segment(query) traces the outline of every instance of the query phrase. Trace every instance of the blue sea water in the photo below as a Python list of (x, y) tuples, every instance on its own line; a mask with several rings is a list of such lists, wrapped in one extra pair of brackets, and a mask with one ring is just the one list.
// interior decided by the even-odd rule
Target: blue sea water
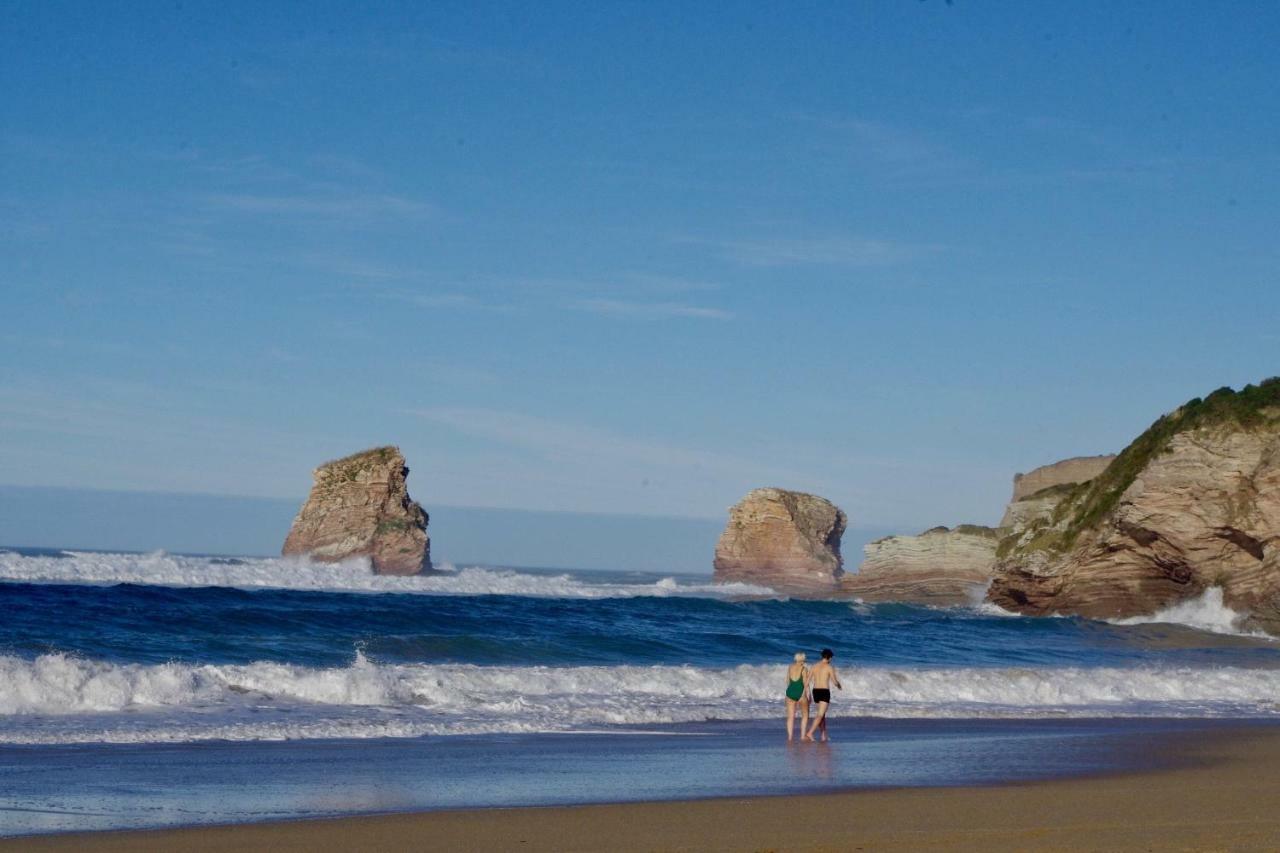
[[(375, 578), (363, 564), (324, 566), (290, 560), (0, 549), (0, 766), (41, 770), (41, 774), (6, 774), (33, 785), (0, 798), (0, 834), (46, 827), (151, 825), (138, 809), (112, 800), (111, 818), (95, 824), (89, 804), (71, 804), (57, 768), (81, 780), (83, 798), (131, 766), (191, 767), (217, 754), (227, 791), (271, 748), (322, 763), (356, 744), (402, 744), (405, 774), (446, 760), (454, 744), (503, 745), (533, 760), (570, 736), (569, 757), (532, 797), (512, 785), (457, 786), (409, 796), (413, 807), (563, 801), (593, 776), (590, 743), (643, 736), (645, 760), (660, 767), (687, 737), (724, 737), (719, 773), (690, 779), (664, 772), (635, 789), (676, 796), (752, 791), (759, 745), (777, 735), (785, 666), (794, 652), (834, 648), (844, 688), (836, 693), (832, 723), (858, 718), (863, 758), (830, 775), (829, 785), (886, 784), (900, 777), (921, 736), (917, 726), (934, 720), (931, 738), (950, 731), (954, 761), (906, 781), (963, 781), (991, 771), (1010, 779), (1024, 772), (1009, 764), (993, 771), (979, 760), (983, 738), (1020, 736), (1041, 744), (1090, 732), (1096, 744), (1139, 717), (1161, 726), (1240, 718), (1280, 720), (1280, 642), (1249, 633), (1214, 596), (1124, 625), (1070, 618), (1021, 619), (980, 604), (950, 609), (791, 600), (759, 587), (714, 584), (705, 577), (466, 567), (422, 578)], [(1100, 747), (1071, 761), (1077, 769), (1097, 769), (1109, 761)], [(165, 785), (130, 787), (163, 813)], [(68, 810), (73, 817), (47, 824), (30, 815)], [(214, 819), (253, 819), (251, 814), (213, 810)], [(629, 798), (621, 776), (608, 799)], [(336, 812), (388, 807), (347, 802)], [(281, 802), (293, 802), (296, 787), (275, 790)], [(1059, 746), (1042, 748), (1045, 755), (1076, 754)]]
[(1074, 618), (1016, 618), (983, 605), (955, 609), (789, 600), (757, 587), (711, 584), (708, 578), (471, 568), (423, 578), (375, 578), (364, 565), (321, 566), (284, 560), (17, 550), (0, 555), (0, 743), (187, 742), (581, 731), (620, 726), (770, 718), (776, 715), (781, 669), (795, 652), (834, 648), (846, 688), (837, 694), (839, 714), (883, 717), (1266, 717), (1280, 714), (1280, 642), (1235, 630), (1233, 614), (1211, 599), (1177, 615), (1194, 625), (1157, 621), (1120, 625)]

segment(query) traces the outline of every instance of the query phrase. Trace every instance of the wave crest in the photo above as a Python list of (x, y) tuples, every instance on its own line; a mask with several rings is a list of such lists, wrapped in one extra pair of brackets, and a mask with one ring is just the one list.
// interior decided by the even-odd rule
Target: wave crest
[[(593, 726), (677, 723), (718, 719), (764, 719), (778, 714), (785, 670), (777, 666), (746, 665), (730, 668), (682, 666), (495, 666), (373, 663), (360, 655), (346, 668), (315, 668), (268, 662), (240, 665), (116, 664), (51, 653), (32, 660), (0, 655), (0, 742), (62, 742), (129, 740), (276, 739), (284, 737), (384, 737), (491, 732), (566, 731)], [(955, 669), (859, 668), (846, 671), (834, 708), (837, 714), (900, 717), (1189, 716), (1280, 716), (1280, 670), (1169, 668)]]
[(476, 567), (455, 570), (449, 565), (439, 574), (405, 577), (373, 575), (366, 560), (355, 560), (334, 564), (322, 564), (294, 558), (245, 558), (233, 560), (173, 555), (163, 552), (144, 554), (70, 552), (62, 556), (26, 556), (12, 552), (0, 552), (0, 580), (81, 584), (105, 584), (122, 583), (176, 587), (228, 587), (246, 589), (264, 588), (350, 592), (391, 592), (439, 595), (503, 595), (564, 598), (689, 597), (762, 597), (775, 595), (771, 589), (747, 584), (681, 583), (671, 577), (648, 583), (588, 583), (569, 574), (546, 574)]

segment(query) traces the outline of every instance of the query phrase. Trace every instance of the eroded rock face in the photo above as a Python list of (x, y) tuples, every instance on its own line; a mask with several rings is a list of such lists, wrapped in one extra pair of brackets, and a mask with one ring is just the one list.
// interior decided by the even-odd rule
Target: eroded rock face
[(893, 601), (944, 606), (981, 602), (991, 578), (999, 534), (996, 529), (972, 525), (961, 525), (953, 529), (938, 526), (917, 536), (890, 536), (867, 544), (864, 548), (865, 558), (857, 572), (844, 575), (839, 584), (840, 593), (871, 602)]
[(731, 511), (728, 523), (717, 544), (714, 563), (716, 580), (745, 582), (763, 585), (788, 594), (830, 595), (835, 593), (838, 580), (843, 574), (840, 542), (847, 525), (846, 514), (826, 499), (813, 495), (773, 488), (751, 490)]
[[(1268, 405), (1236, 415), (1229, 388), (1203, 401), (1198, 400), (1157, 422), (1092, 483), (1076, 491), (1050, 516), (1017, 528), (999, 546), (999, 557), (989, 599), (1006, 608), (1027, 614), (1068, 613), (1101, 618), (1147, 614), (1201, 594), (1212, 586), (1222, 587), (1224, 603), (1275, 633), (1280, 626), (1280, 408)], [(1202, 412), (1217, 398), (1228, 415), (1206, 416)]]
[(282, 550), (283, 555), (306, 555), (319, 562), (335, 562), (352, 557), (368, 557), (376, 574), (410, 575), (431, 570), (426, 512), (407, 493), (406, 480), (408, 472), (403, 456), (397, 447), (379, 447), (324, 464), (315, 470), (313, 487), (293, 523)]
[(1013, 493), (1000, 524), (1001, 527), (1013, 527), (1055, 506), (1069, 486), (1092, 480), (1101, 474), (1116, 457), (1112, 454), (1087, 457), (1075, 457), (1038, 468), (1026, 473), (1014, 474)]
[(865, 559), (856, 573), (846, 574), (839, 583), (839, 593), (872, 602), (896, 601), (943, 606), (972, 604), (982, 600), (994, 574), (997, 544), (1008, 529), (1050, 517), (1059, 502), (1077, 485), (1099, 475), (1115, 456), (1070, 458), (1014, 477), (1013, 494), (999, 529), (975, 525), (933, 528), (917, 536), (890, 536), (864, 546)]

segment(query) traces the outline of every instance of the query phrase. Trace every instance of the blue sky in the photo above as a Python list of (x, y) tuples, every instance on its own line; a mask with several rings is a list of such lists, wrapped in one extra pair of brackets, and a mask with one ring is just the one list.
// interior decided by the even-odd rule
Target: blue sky
[(1272, 4), (1139, 3), (1007, 4), (929, 1), (852, 4), (252, 4), (7, 3), (0, 41), (0, 484), (301, 498), (315, 463), (370, 445), (397, 442), (407, 452), (413, 495), (426, 504), (714, 519), (755, 485), (796, 487), (832, 497), (857, 524), (908, 529), (998, 518), (1013, 473), (1066, 456), (1118, 450), (1161, 412), (1192, 396), (1279, 373), (1280, 11)]

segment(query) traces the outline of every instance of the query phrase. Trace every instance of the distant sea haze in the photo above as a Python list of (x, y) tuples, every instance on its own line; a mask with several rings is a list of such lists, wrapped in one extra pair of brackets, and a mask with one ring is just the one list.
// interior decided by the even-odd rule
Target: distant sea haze
[[(0, 485), (0, 545), (126, 551), (164, 550), (191, 554), (276, 555), (302, 500)], [(723, 527), (723, 520), (672, 518), (424, 505), (430, 515), (429, 533), (435, 558), (453, 563), (710, 574), (715, 542)], [(884, 528), (854, 527), (845, 533), (843, 549), (848, 570), (860, 563), (862, 544), (896, 531)]]

